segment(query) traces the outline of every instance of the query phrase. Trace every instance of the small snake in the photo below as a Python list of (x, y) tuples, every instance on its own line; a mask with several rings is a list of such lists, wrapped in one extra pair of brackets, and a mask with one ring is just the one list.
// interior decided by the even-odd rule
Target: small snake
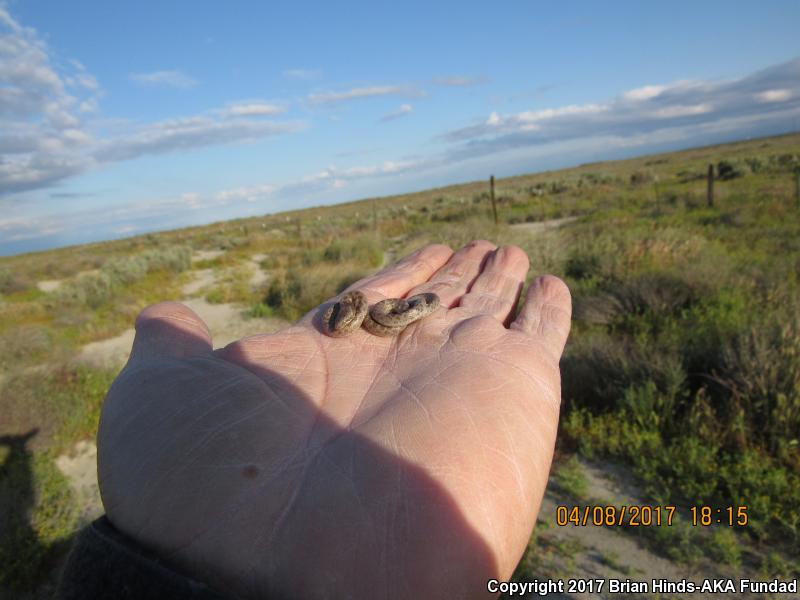
[(322, 327), (324, 332), (331, 337), (341, 337), (349, 334), (361, 327), (374, 335), (382, 337), (396, 336), (410, 324), (427, 316), (438, 308), (440, 300), (436, 294), (430, 293), (419, 294), (406, 299), (392, 298), (381, 301), (369, 308), (365, 295), (359, 291), (353, 291), (346, 294), (336, 303), (327, 309), (322, 318)]
[(327, 309), (322, 318), (322, 327), (324, 332), (331, 337), (340, 337), (348, 335), (360, 327), (368, 311), (368, 303), (365, 295), (359, 291), (353, 291), (346, 294), (337, 302)]

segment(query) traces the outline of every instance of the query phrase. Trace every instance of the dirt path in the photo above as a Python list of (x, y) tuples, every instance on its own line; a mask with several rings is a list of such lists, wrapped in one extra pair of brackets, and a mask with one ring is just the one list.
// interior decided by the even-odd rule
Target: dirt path
[(530, 233), (538, 233), (552, 229), (555, 229), (572, 222), (576, 221), (579, 218), (576, 216), (571, 216), (557, 219), (553, 219), (542, 221), (526, 223), (521, 223), (510, 225), (511, 230), (522, 231)]
[[(700, 583), (705, 579), (721, 579), (743, 577), (758, 579), (758, 574), (744, 572), (739, 568), (718, 564), (706, 554), (689, 564), (672, 561), (664, 555), (670, 549), (668, 540), (677, 538), (667, 536), (657, 545), (647, 539), (643, 527), (622, 527), (558, 525), (558, 507), (610, 506), (649, 506), (653, 505), (637, 487), (632, 473), (622, 466), (606, 462), (590, 462), (580, 459), (577, 468), (587, 486), (579, 500), (568, 494), (559, 483), (557, 476), (551, 474), (537, 522), (537, 549), (533, 576), (529, 571), (526, 580), (603, 579), (607, 588), (600, 593), (552, 594), (552, 598), (635, 598), (654, 597), (654, 594), (610, 593), (607, 586), (610, 579), (621, 581), (648, 582), (664, 579), (674, 583), (684, 580)], [(691, 528), (678, 508), (673, 516), (672, 528)], [(691, 598), (726, 598), (725, 594), (696, 593)], [(533, 599), (539, 596), (530, 594), (522, 597)], [(689, 597), (665, 594), (661, 597)]]
[(90, 522), (101, 515), (103, 511), (99, 491), (96, 473), (97, 448), (94, 442), (88, 441), (79, 441), (70, 453), (59, 456), (55, 461), (58, 468), (68, 479), (80, 511), (79, 522), (81, 526)]
[[(554, 552), (546, 566), (547, 576), (592, 578), (649, 581), (662, 578), (676, 581), (696, 575), (686, 568), (653, 553), (637, 539), (614, 528), (589, 526), (557, 526), (557, 507), (579, 505), (626, 506), (646, 504), (632, 485), (612, 480), (603, 465), (594, 465), (579, 461), (588, 483), (587, 499), (577, 501), (560, 494), (552, 476), (539, 515), (539, 535), (554, 547), (569, 548), (565, 553)], [(564, 596), (579, 598), (601, 598), (609, 595), (576, 594)]]
[(81, 271), (66, 279), (42, 280), (37, 282), (36, 285), (39, 290), (46, 293), (50, 293), (61, 287), (65, 281), (76, 279), (86, 275), (90, 275), (98, 273), (100, 269), (91, 269), (87, 270)]
[[(287, 322), (278, 318), (262, 319), (245, 319), (242, 315), (242, 309), (230, 304), (210, 304), (203, 298), (190, 298), (181, 302), (193, 310), (209, 326), (215, 350), (245, 336), (273, 332), (286, 326)], [(76, 359), (79, 362), (100, 368), (120, 368), (127, 361), (134, 338), (135, 331), (131, 328), (115, 337), (87, 344)]]
[(269, 276), (267, 272), (261, 268), (261, 263), (266, 258), (266, 254), (257, 254), (250, 257), (249, 264), (254, 268), (254, 272), (250, 280), (250, 284), (253, 289), (257, 288), (269, 279)]
[(43, 280), (36, 283), (39, 290), (43, 292), (48, 293), (52, 292), (59, 288), (62, 284), (62, 280)]
[(224, 250), (196, 250), (192, 255), (192, 262), (195, 262), (207, 260), (213, 260), (224, 254)]
[(189, 297), (193, 296), (205, 288), (209, 288), (214, 284), (215, 280), (213, 269), (203, 269), (195, 272), (195, 277), (193, 280), (182, 287), (182, 293), (184, 297)]

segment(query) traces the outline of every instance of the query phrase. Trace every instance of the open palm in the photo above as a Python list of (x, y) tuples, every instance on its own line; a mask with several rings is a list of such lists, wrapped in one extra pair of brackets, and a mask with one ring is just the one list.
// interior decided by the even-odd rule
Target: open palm
[(443, 246), (428, 246), (378, 274), (354, 284), (371, 302), (432, 290), (443, 300), (439, 310), (394, 338), (378, 338), (361, 331), (345, 338), (328, 338), (319, 331), (319, 309), (280, 333), (248, 337), (214, 352), (206, 325), (191, 311), (178, 303), (152, 305), (139, 316), (132, 356), (105, 399), (98, 438), (98, 465), (102, 498), (110, 521), (182, 572), (243, 597), (422, 598), (485, 596), (487, 579), (508, 577), (522, 554), (538, 512), (552, 458), (560, 401), (559, 359), (569, 330), (571, 302), (566, 286), (554, 276), (535, 280), (518, 315), (516, 308), (529, 263), (520, 249), (476, 241), (455, 253)]

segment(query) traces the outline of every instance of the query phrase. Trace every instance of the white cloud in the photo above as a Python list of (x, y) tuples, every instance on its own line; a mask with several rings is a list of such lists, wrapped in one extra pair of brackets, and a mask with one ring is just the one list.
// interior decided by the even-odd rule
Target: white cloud
[(446, 133), (442, 138), (454, 144), (447, 153), (447, 159), (452, 161), (514, 149), (573, 140), (614, 137), (655, 136), (656, 131), (664, 139), (671, 137), (667, 130), (680, 131), (681, 136), (690, 137), (702, 127), (721, 122), (732, 124), (741, 129), (765, 127), (765, 123), (785, 120), (787, 114), (800, 114), (800, 58), (756, 72), (740, 79), (725, 81), (679, 81), (669, 84), (651, 85), (627, 91), (608, 101), (525, 111), (505, 117), (493, 112), (488, 120)]
[(195, 192), (186, 192), (181, 194), (180, 198), (181, 202), (188, 206), (189, 208), (193, 209), (197, 209), (201, 207), (200, 199), (200, 195)]
[(778, 102), (784, 102), (792, 98), (792, 91), (787, 89), (774, 89), (772, 90), (767, 90), (756, 94), (756, 97), (759, 102), (767, 103)]
[(201, 147), (220, 144), (251, 141), (299, 130), (303, 125), (299, 123), (277, 123), (272, 121), (240, 119), (222, 120), (207, 116), (196, 116), (166, 120), (142, 126), (130, 133), (98, 143), (94, 155), (98, 162), (114, 162), (133, 158), (144, 155), (160, 154), (183, 150), (191, 150)]
[(440, 86), (451, 87), (464, 87), (477, 85), (485, 83), (489, 80), (485, 76), (476, 77), (469, 77), (457, 75), (447, 76), (437, 77), (433, 79), (433, 83)]
[(657, 109), (652, 112), (652, 117), (663, 119), (694, 115), (699, 115), (711, 112), (713, 110), (713, 106), (709, 103), (701, 103), (703, 104), (689, 105), (676, 105)]
[(93, 160), (82, 152), (92, 143), (92, 136), (85, 130), (80, 115), (81, 107), (96, 106), (100, 86), (79, 62), (68, 63), (68, 68), (62, 77), (51, 62), (47, 46), (34, 29), (21, 26), (0, 4), (0, 193), (47, 185), (57, 180), (83, 171), (92, 165)]
[(360, 180), (401, 174), (420, 167), (422, 162), (414, 160), (386, 161), (380, 164), (345, 168), (339, 168), (334, 165), (329, 166), (322, 170), (279, 185), (274, 184), (240, 187), (223, 190), (217, 193), (215, 197), (217, 203), (226, 204), (237, 201), (244, 201), (251, 202), (278, 199), (300, 192), (306, 193), (320, 191), (341, 189), (350, 183)]
[(339, 92), (322, 92), (309, 94), (308, 99), (311, 104), (328, 104), (364, 98), (380, 96), (396, 95), (410, 97), (417, 97), (424, 93), (414, 88), (392, 85), (394, 86), (383, 86), (361, 87)]
[(547, 109), (535, 111), (527, 111), (519, 113), (516, 117), (519, 121), (528, 123), (552, 119), (559, 117), (568, 116), (597, 113), (607, 110), (607, 106), (596, 104), (589, 104), (587, 105), (570, 105), (554, 109)]
[(259, 101), (253, 101), (251, 102), (242, 102), (229, 105), (223, 112), (224, 115), (230, 117), (241, 117), (268, 116), (283, 113), (287, 110), (283, 105), (266, 103)]
[[(242, 101), (198, 115), (133, 126), (124, 122), (108, 127), (108, 120), (102, 121), (94, 116), (99, 110), (100, 85), (82, 63), (74, 60), (59, 60), (60, 69), (56, 69), (47, 46), (35, 30), (20, 25), (0, 3), (0, 193), (4, 194), (51, 186), (56, 182), (108, 163), (146, 155), (188, 150), (211, 145), (252, 141), (301, 129), (304, 123), (271, 121), (264, 118), (286, 111), (282, 105), (256, 100)], [(138, 74), (134, 79), (145, 84), (186, 85), (191, 82), (179, 71), (161, 71), (153, 73)], [(95, 136), (101, 128), (90, 124), (101, 124), (104, 137)], [(91, 117), (95, 120), (88, 123), (83, 120)]]
[(90, 98), (83, 101), (79, 104), (79, 111), (83, 113), (92, 113), (97, 111), (99, 107), (98, 102), (96, 98)]
[(660, 85), (650, 85), (637, 88), (628, 91), (623, 94), (623, 98), (627, 100), (636, 101), (647, 100), (655, 97), (661, 94), (666, 88), (666, 86)]
[(67, 62), (76, 70), (74, 75), (65, 78), (65, 80), (69, 85), (81, 87), (91, 92), (100, 92), (100, 86), (96, 79), (86, 68), (80, 61), (73, 59), (69, 59)]
[(321, 71), (314, 69), (289, 69), (282, 72), (283, 76), (290, 79), (303, 80), (311, 80), (319, 78), (321, 75)]
[(389, 113), (385, 115), (381, 118), (381, 121), (389, 121), (397, 119), (410, 114), (413, 110), (412, 105), (408, 104), (402, 104), (398, 110)]
[[(44, 217), (40, 218), (22, 218), (0, 219), (0, 239), (7, 242), (20, 241), (44, 237), (58, 233), (64, 229), (65, 225), (58, 220), (51, 217)], [(3, 21), (0, 14), (0, 22)]]
[(147, 86), (162, 86), (186, 89), (193, 87), (198, 83), (195, 79), (178, 70), (162, 70), (158, 71), (143, 73), (132, 73), (128, 76), (133, 82)]
[(269, 197), (276, 189), (275, 185), (266, 184), (256, 186), (240, 187), (222, 191), (215, 195), (216, 201), (220, 204), (228, 204), (235, 201), (243, 200), (249, 202), (255, 202)]

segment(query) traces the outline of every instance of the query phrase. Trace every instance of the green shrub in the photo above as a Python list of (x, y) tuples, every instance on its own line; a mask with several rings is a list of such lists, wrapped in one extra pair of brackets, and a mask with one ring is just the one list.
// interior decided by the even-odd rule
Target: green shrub
[[(576, 301), (576, 317), (594, 323), (611, 324), (623, 317), (642, 315), (653, 317), (676, 315), (691, 305), (696, 299), (696, 292), (691, 285), (681, 277), (662, 271), (635, 275), (619, 283), (611, 282), (603, 286), (602, 292), (588, 295), (579, 295)], [(597, 266), (590, 267), (586, 264), (576, 263), (572, 256), (567, 265), (567, 273), (571, 276), (581, 275), (586, 278), (585, 270), (591, 273), (590, 269), (597, 270)]]
[[(383, 252), (377, 240), (369, 236), (362, 236), (352, 240), (337, 240), (333, 242), (324, 249), (322, 253), (322, 259), (327, 262), (338, 263), (344, 261), (352, 261), (360, 263), (367, 267), (376, 267), (381, 265), (383, 261)], [(308, 264), (309, 266), (313, 265), (315, 261), (311, 260)]]
[(711, 558), (719, 563), (737, 567), (741, 566), (742, 551), (736, 535), (732, 529), (724, 527), (717, 527), (712, 531), (709, 542), (707, 546), (710, 552)]
[(701, 171), (683, 170), (677, 173), (677, 177), (680, 183), (687, 183), (700, 180), (707, 178), (707, 172)]
[(41, 326), (29, 325), (20, 325), (11, 327), (0, 333), (0, 368), (7, 368), (20, 361), (43, 358), (51, 348), (52, 338), (50, 330)]
[(251, 318), (268, 318), (273, 316), (274, 312), (273, 308), (267, 304), (261, 302), (252, 304), (246, 315)]
[(773, 455), (778, 456), (791, 449), (790, 441), (800, 439), (800, 319), (792, 322), (756, 324), (741, 329), (729, 344), (723, 345), (721, 349), (721, 371), (714, 379), (722, 386), (724, 395), (729, 397), (729, 403), (740, 408), (747, 415), (749, 438), (765, 445)]
[(76, 279), (67, 282), (56, 290), (52, 296), (51, 303), (58, 306), (84, 306), (95, 309), (110, 301), (120, 289), (133, 284), (144, 278), (149, 272), (162, 271), (177, 273), (191, 267), (191, 251), (185, 246), (169, 246), (148, 250), (128, 258), (111, 259), (105, 263), (98, 273), (81, 275)]
[(557, 466), (553, 477), (556, 487), (562, 492), (575, 499), (582, 499), (586, 498), (589, 490), (589, 484), (583, 469), (576, 456), (573, 455), (565, 462)]
[(699, 539), (701, 531), (676, 514), (673, 518), (671, 526), (663, 525), (659, 526), (630, 528), (622, 528), (623, 532), (641, 536), (650, 541), (652, 549), (678, 563), (682, 564), (695, 565), (704, 557), (703, 547)]
[(32, 283), (29, 278), (14, 272), (6, 268), (0, 268), (0, 294), (7, 295), (26, 291), (32, 287)]
[(717, 165), (717, 178), (721, 180), (730, 180), (736, 178), (741, 177), (745, 174), (740, 164), (734, 161), (720, 161)]
[(565, 274), (569, 277), (576, 279), (586, 279), (599, 274), (601, 261), (598, 255), (576, 249), (568, 257), (565, 269)]

